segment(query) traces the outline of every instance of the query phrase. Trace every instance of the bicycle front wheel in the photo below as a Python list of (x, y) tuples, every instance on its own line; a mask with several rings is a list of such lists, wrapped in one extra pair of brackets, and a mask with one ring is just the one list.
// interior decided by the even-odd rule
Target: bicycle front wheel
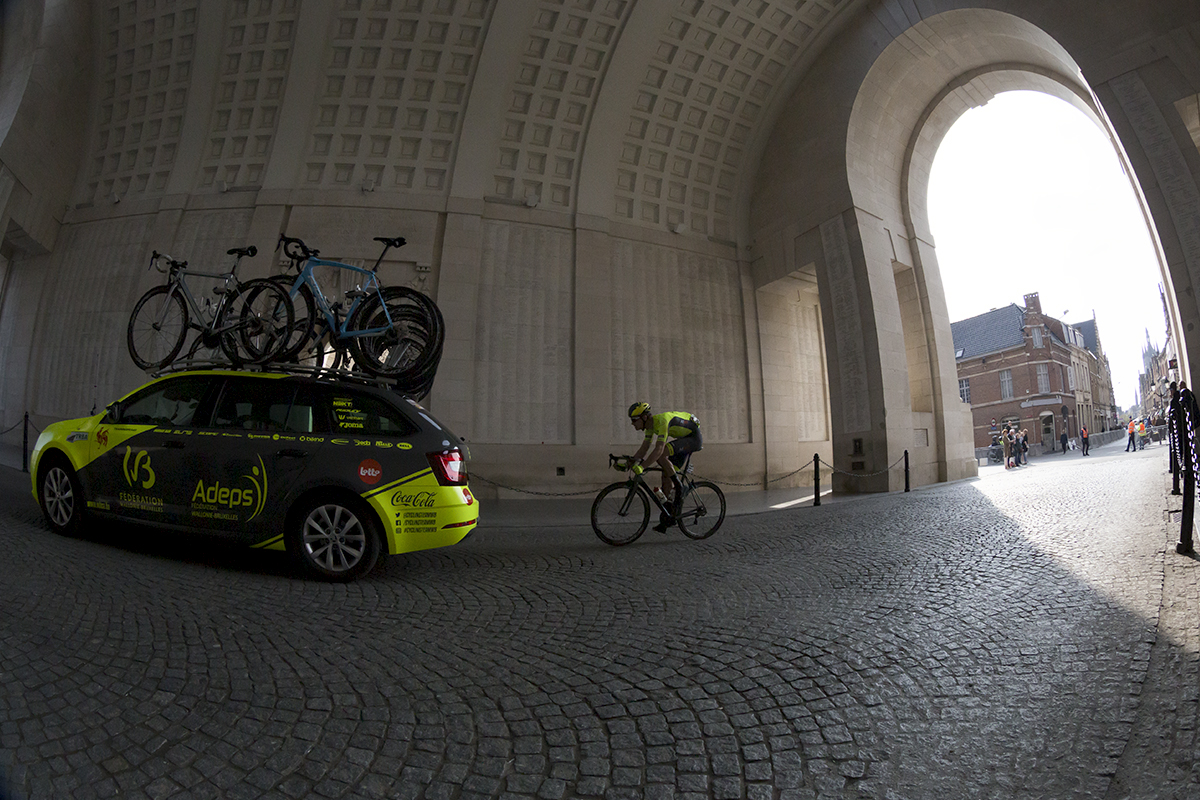
[(645, 531), (650, 515), (650, 502), (643, 489), (626, 481), (612, 484), (602, 489), (595, 499), (591, 511), (591, 524), (597, 536), (607, 544), (615, 546), (625, 545), (633, 542)]
[(127, 347), (134, 363), (143, 370), (159, 369), (169, 364), (176, 358), (184, 343), (189, 323), (188, 310), (182, 297), (168, 284), (151, 288), (139, 299), (130, 316), (127, 329)]
[(722, 490), (714, 483), (707, 481), (696, 481), (684, 496), (682, 508), (679, 517), (679, 526), (686, 536), (693, 539), (704, 539), (715, 533), (722, 523), (726, 512), (726, 502)]
[(225, 307), (216, 325), (223, 333), (221, 341), (222, 347), (231, 360), (254, 364), (266, 363), (276, 357), (288, 343), (294, 320), (293, 306), (287, 291), (277, 283), (268, 279), (256, 279), (247, 282)]

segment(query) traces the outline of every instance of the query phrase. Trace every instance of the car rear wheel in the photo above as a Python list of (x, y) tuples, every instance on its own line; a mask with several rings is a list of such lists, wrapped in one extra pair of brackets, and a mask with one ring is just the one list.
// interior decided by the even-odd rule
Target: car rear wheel
[(39, 502), (45, 518), (49, 526), (54, 532), (65, 535), (75, 535), (79, 531), (84, 513), (85, 504), (81, 487), (74, 470), (60, 458), (52, 460), (40, 470), (39, 491)]
[(306, 574), (330, 581), (350, 581), (368, 573), (374, 566), (381, 552), (381, 538), (377, 523), (369, 511), (360, 504), (335, 495), (323, 495), (304, 502), (292, 517), (292, 523), (286, 535), (286, 547)]

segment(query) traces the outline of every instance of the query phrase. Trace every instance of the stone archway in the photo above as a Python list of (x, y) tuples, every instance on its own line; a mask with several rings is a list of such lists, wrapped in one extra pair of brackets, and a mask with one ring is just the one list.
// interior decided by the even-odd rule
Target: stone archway
[[(895, 488), (897, 474), (885, 470), (909, 450), (917, 484), (973, 475), (969, 412), (959, 400), (949, 321), (926, 210), (929, 168), (945, 132), (963, 112), (1006, 90), (1027, 89), (1050, 93), (1079, 107), (1103, 129), (1121, 153), (1118, 140), (1071, 55), (1047, 33), (1018, 16), (986, 9), (957, 9), (919, 20), (884, 44), (856, 31), (833, 43), (790, 97), (766, 146), (751, 202), (749, 227), (755, 244), (754, 281), (761, 288), (805, 268), (817, 276), (828, 362), (834, 465), (847, 472), (835, 478), (835, 489), (871, 491)], [(864, 60), (865, 47), (876, 47), (875, 56)], [(855, 64), (870, 62), (855, 75)]]

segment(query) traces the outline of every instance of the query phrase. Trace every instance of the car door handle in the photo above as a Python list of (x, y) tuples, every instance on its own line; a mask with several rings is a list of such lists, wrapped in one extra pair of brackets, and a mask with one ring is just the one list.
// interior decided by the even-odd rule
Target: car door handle
[(306, 451), (298, 449), (282, 449), (277, 452), (277, 457), (300, 458), (307, 457), (308, 453)]
[(185, 443), (180, 440), (167, 440), (163, 442), (163, 447), (167, 449), (182, 449), (185, 447)]

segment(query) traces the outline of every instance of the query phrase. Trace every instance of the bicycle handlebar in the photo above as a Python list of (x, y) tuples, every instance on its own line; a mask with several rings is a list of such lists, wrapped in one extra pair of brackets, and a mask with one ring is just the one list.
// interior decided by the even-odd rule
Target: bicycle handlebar
[(152, 256), (148, 268), (153, 267), (163, 274), (169, 270), (159, 266), (160, 261), (165, 260), (170, 269), (177, 269), (186, 267), (189, 262), (177, 260), (167, 254), (156, 251), (152, 251)]
[(634, 457), (628, 455), (616, 456), (618, 455), (609, 454), (609, 467), (621, 471), (628, 471)]
[(277, 252), (282, 246), (285, 255), (293, 262), (293, 266), (299, 271), (299, 263), (311, 258), (319, 257), (319, 251), (308, 247), (302, 240), (281, 234), (276, 248)]

